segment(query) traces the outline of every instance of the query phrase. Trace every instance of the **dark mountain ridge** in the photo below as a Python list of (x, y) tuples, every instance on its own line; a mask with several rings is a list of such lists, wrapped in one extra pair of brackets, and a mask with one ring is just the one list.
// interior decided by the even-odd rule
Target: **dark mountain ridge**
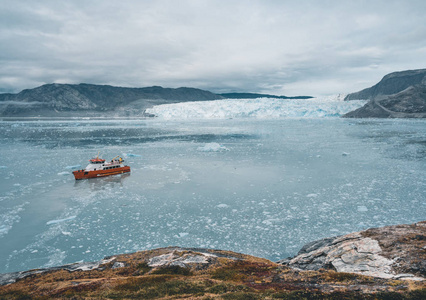
[(426, 69), (420, 69), (418, 70), (411, 70), (391, 73), (383, 77), (381, 81), (372, 87), (347, 95), (345, 100), (353, 100), (357, 99), (370, 100), (366, 105), (345, 115), (344, 117), (363, 118), (367, 117), (380, 118), (426, 118)]
[(188, 101), (198, 101), (222, 99), (222, 97), (208, 91), (192, 88), (183, 87), (179, 88), (165, 88), (158, 86), (139, 88), (116, 87), (107, 85), (101, 85), (83, 84), (48, 84), (32, 89), (26, 89), (17, 94), (0, 94), (0, 115), (35, 115), (39, 114), (44, 115), (50, 112), (54, 112), (58, 113), (63, 112), (87, 111), (96, 112), (109, 111), (118, 109), (125, 110), (127, 108), (140, 111), (152, 106), (160, 104)]
[(225, 97), (223, 98), (236, 99), (246, 99), (263, 98), (267, 98), (286, 99), (309, 99), (314, 97), (308, 96), (279, 96), (267, 94), (249, 93), (223, 93), (218, 95)]

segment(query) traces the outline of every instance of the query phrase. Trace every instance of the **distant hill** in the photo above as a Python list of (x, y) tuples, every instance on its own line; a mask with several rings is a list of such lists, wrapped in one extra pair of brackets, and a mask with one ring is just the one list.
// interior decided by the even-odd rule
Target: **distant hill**
[(244, 99), (263, 98), (267, 98), (286, 99), (307, 99), (312, 98), (314, 97), (308, 96), (296, 96), (292, 97), (284, 96), (279, 96), (266, 94), (250, 93), (223, 93), (219, 95), (225, 98), (232, 99)]
[(382, 81), (371, 87), (358, 92), (347, 95), (345, 100), (350, 100), (361, 99), (370, 100), (366, 105), (354, 111), (344, 115), (344, 117), (363, 118), (369, 117), (378, 118), (426, 118), (426, 69), (421, 69), (417, 70), (411, 70), (391, 73), (383, 77)]
[(41, 116), (46, 117), (59, 116), (122, 116), (143, 115), (146, 109), (155, 105), (182, 102), (216, 100), (226, 98), (238, 99), (245, 98), (258, 98), (305, 99), (313, 97), (305, 96), (287, 97), (264, 94), (246, 93), (235, 93), (217, 94), (204, 90), (186, 87), (176, 88), (165, 88), (158, 86), (139, 88), (132, 88), (87, 84), (46, 84), (36, 88), (24, 90), (17, 94), (0, 94), (0, 116)]
[(67, 116), (80, 115), (84, 113), (95, 115), (102, 113), (109, 112), (119, 115), (139, 114), (147, 108), (156, 105), (167, 103), (172, 103), (190, 101), (200, 101), (222, 99), (222, 96), (204, 90), (184, 87), (178, 88), (165, 88), (158, 86), (139, 88), (116, 87), (107, 85), (83, 84), (48, 84), (32, 89), (26, 89), (17, 94), (0, 94), (0, 116)]

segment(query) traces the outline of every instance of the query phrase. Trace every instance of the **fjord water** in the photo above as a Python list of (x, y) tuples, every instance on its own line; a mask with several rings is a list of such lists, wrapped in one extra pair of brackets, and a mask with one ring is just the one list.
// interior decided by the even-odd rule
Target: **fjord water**
[[(295, 254), (303, 244), (323, 237), (339, 235), (371, 227), (425, 220), (426, 213), (426, 122), (422, 120), (361, 120), (334, 118), (264, 119), (242, 118), (243, 119), (183, 120), (145, 119), (141, 120), (76, 120), (0, 121), (0, 273), (51, 266), (80, 261), (94, 261), (110, 255), (173, 245), (188, 247), (204, 247), (231, 250), (276, 260)], [(131, 174), (75, 182), (71, 171), (85, 166), (88, 159), (96, 155), (99, 150), (105, 160), (121, 154), (132, 169)]]

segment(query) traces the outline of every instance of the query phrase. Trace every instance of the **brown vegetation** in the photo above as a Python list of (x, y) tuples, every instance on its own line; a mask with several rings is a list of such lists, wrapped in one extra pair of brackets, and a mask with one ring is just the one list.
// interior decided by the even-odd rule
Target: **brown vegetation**
[[(0, 287), (0, 299), (205, 299), (367, 299), (426, 299), (426, 283), (382, 279), (347, 273), (340, 273), (328, 270), (310, 271), (300, 271), (276, 264), (267, 260), (226, 251), (209, 251), (209, 253), (218, 255), (202, 268), (194, 263), (184, 267), (166, 265), (153, 268), (148, 265), (150, 258), (177, 251), (181, 254), (204, 255), (195, 251), (172, 248), (164, 248), (117, 256), (113, 261), (100, 266), (97, 270), (69, 272), (63, 269), (30, 276), (11, 284)], [(113, 268), (115, 262), (124, 263), (124, 267)]]

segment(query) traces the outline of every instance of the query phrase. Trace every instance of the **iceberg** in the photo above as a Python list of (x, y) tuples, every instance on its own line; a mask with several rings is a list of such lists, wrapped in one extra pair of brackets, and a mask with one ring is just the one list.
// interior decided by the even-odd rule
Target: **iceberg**
[(359, 108), (363, 106), (367, 101), (363, 100), (343, 101), (344, 96), (340, 95), (331, 96), (306, 99), (284, 99), (266, 98), (244, 99), (228, 99), (209, 101), (188, 102), (171, 104), (166, 104), (155, 106), (146, 110), (147, 113), (154, 115), (162, 119), (218, 119), (241, 118), (275, 119), (280, 118), (335, 118)]
[(213, 152), (224, 151), (228, 151), (230, 150), (226, 147), (217, 143), (213, 142), (212, 143), (204, 144), (206, 145), (197, 148), (198, 151), (207, 152)]

